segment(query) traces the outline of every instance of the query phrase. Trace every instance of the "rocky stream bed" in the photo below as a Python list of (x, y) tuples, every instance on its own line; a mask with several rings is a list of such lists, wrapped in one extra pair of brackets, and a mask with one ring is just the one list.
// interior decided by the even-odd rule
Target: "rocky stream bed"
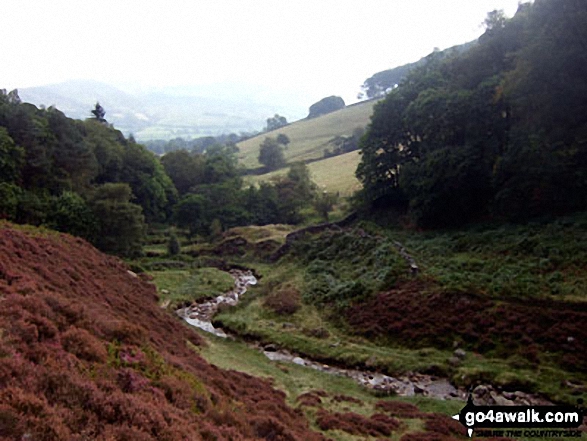
[[(332, 366), (311, 360), (272, 345), (262, 345), (258, 342), (251, 342), (251, 346), (263, 352), (269, 360), (293, 363), (323, 372), (335, 375), (345, 376), (353, 379), (363, 386), (382, 394), (386, 394), (402, 396), (414, 396), (419, 395), (443, 400), (447, 399), (466, 400), (470, 391), (455, 387), (448, 379), (416, 372), (409, 372), (401, 376), (393, 377), (376, 372)], [(176, 314), (191, 325), (222, 338), (233, 337), (220, 328), (215, 328), (212, 324), (212, 320), (220, 305), (228, 305), (233, 306), (237, 304), (241, 296), (245, 294), (248, 286), (257, 284), (257, 280), (251, 270), (232, 269), (228, 272), (235, 279), (235, 286), (232, 290), (204, 302), (198, 303), (176, 310)], [(502, 391), (491, 385), (479, 385), (471, 391), (474, 401), (478, 405), (548, 405), (552, 403), (541, 397), (520, 391)], [(455, 357), (465, 357), (464, 351), (455, 351)]]

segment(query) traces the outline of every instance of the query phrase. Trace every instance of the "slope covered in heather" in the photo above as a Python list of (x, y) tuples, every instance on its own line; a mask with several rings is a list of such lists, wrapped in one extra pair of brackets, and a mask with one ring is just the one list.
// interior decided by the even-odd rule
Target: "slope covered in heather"
[(196, 353), (204, 342), (192, 330), (157, 306), (155, 287), (131, 273), (120, 260), (102, 254), (79, 238), (33, 229), (22, 229), (3, 222), (0, 226), (0, 432), (6, 439), (65, 440), (95, 439), (99, 440), (268, 439), (317, 439), (321, 436), (309, 430), (307, 420), (285, 404), (285, 394), (272, 388), (269, 382), (238, 372), (221, 370), (207, 363)]

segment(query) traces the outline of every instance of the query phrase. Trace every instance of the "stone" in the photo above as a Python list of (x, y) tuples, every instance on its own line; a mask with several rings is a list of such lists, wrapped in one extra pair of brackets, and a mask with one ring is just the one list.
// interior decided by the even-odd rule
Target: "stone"
[(473, 391), (473, 395), (477, 396), (482, 397), (488, 394), (489, 392), (489, 391), (486, 386), (482, 385), (478, 385)]
[(461, 360), (465, 358), (466, 356), (466, 352), (462, 349), (458, 348), (460, 349), (456, 349), (453, 354), (455, 355), (453, 356), (460, 358)]
[(448, 359), (448, 363), (452, 366), (456, 366), (460, 365), (462, 361), (460, 358), (456, 357), (451, 357)]
[(294, 357), (292, 360), (293, 363), (298, 365), (305, 366), (306, 363), (305, 362), (302, 358), (298, 357)]
[(510, 406), (516, 404), (511, 400), (507, 399), (504, 397), (495, 392), (491, 392), (490, 395), (496, 405), (501, 406)]

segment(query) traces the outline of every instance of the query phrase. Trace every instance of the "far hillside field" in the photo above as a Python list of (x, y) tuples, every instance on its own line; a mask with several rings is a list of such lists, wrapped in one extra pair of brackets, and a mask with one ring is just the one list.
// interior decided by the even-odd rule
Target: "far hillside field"
[[(354, 151), (345, 154), (309, 163), (308, 166), (311, 178), (318, 186), (321, 190), (335, 193), (338, 192), (341, 196), (346, 197), (350, 196), (356, 191), (360, 189), (361, 185), (355, 176), (355, 172), (360, 160), (360, 156), (359, 151)], [(287, 167), (279, 170), (261, 175), (251, 175), (245, 177), (245, 184), (257, 184), (262, 181), (266, 181), (278, 176), (285, 176), (288, 171)]]
[(324, 149), (330, 147), (329, 142), (337, 136), (350, 136), (356, 127), (366, 127), (369, 123), (376, 101), (372, 100), (345, 108), (338, 111), (313, 119), (299, 121), (277, 130), (259, 135), (237, 144), (240, 151), (238, 156), (241, 164), (250, 169), (262, 166), (257, 160), (260, 145), (266, 137), (275, 137), (279, 134), (284, 134), (291, 140), (285, 151), (285, 158), (288, 163), (297, 161), (321, 158), (324, 153)]

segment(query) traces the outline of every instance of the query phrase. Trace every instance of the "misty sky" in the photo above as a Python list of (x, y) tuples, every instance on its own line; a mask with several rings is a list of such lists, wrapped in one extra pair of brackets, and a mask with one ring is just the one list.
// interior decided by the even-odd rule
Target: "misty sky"
[(268, 90), (300, 95), (315, 100), (330, 95), (340, 95), (348, 102), (354, 101), (363, 81), (376, 72), (417, 60), (437, 47), (442, 49), (477, 38), (483, 31), (481, 24), (489, 11), (502, 8), (510, 18), (517, 10), (518, 0), (283, 0), (279, 1), (259, 0), (141, 0), (96, 1), (78, 0), (1, 0), (0, 12), (3, 17), (0, 35), (2, 46), (0, 68), (0, 88), (13, 89), (60, 82), (69, 79), (91, 79), (125, 87), (182, 85), (224, 83), (260, 85)]

